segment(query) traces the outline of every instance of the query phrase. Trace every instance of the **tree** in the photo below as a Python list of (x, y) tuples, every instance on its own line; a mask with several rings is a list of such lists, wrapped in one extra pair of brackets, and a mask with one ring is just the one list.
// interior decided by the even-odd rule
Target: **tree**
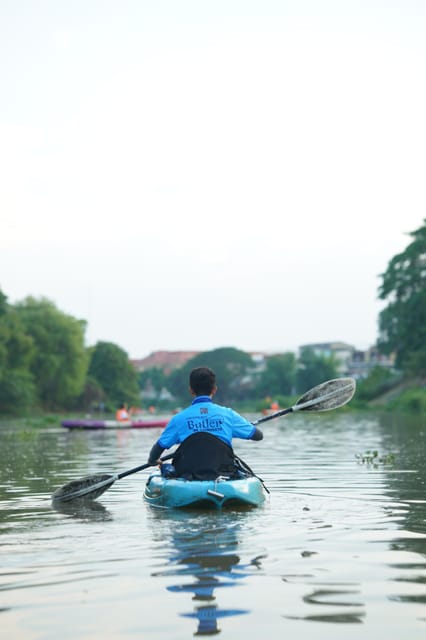
[(303, 393), (315, 386), (327, 380), (337, 377), (337, 366), (334, 356), (329, 356), (317, 355), (313, 349), (309, 347), (305, 347), (301, 352), (299, 359), (299, 367), (297, 371), (296, 380), (297, 389), (298, 393)]
[(395, 385), (401, 378), (394, 372), (387, 368), (380, 366), (375, 366), (369, 373), (367, 377), (357, 382), (356, 400), (368, 402), (385, 393)]
[(422, 227), (408, 234), (414, 239), (404, 251), (391, 259), (386, 271), (382, 276), (382, 283), (379, 289), (379, 299), (388, 301), (388, 305), (379, 313), (379, 333), (378, 346), (381, 352), (387, 354), (396, 353), (396, 366), (402, 370), (421, 375), (426, 377), (426, 218)]
[(0, 317), (6, 313), (8, 308), (7, 297), (2, 291), (0, 288)]
[(106, 398), (105, 393), (100, 384), (96, 379), (88, 375), (86, 379), (83, 391), (77, 402), (78, 406), (83, 408), (87, 411), (97, 410), (101, 410), (100, 408), (105, 406), (105, 402)]
[(25, 333), (25, 329), (15, 309), (7, 303), (7, 297), (0, 291), (0, 413), (20, 413), (28, 409), (34, 400), (35, 396), (35, 387), (33, 377), (30, 371), (30, 367), (34, 354), (34, 344), (32, 338)]
[(109, 401), (117, 407), (122, 403), (138, 404), (139, 398), (139, 391), (137, 381), (137, 373), (130, 363), (127, 353), (120, 347), (113, 343), (99, 341), (92, 350), (88, 373), (93, 378), (98, 382), (106, 395)]
[(36, 387), (37, 396), (42, 405), (47, 409), (69, 407), (83, 390), (86, 376), (88, 358), (84, 343), (84, 336), (86, 323), (62, 312), (50, 301), (44, 298), (39, 300), (29, 297), (17, 304), (15, 308), (27, 336), (31, 336), (34, 346), (34, 354), (31, 361), (30, 368)]
[(188, 383), (190, 371), (196, 367), (207, 366), (214, 370), (217, 378), (218, 390), (216, 398), (220, 404), (229, 404), (235, 399), (239, 399), (247, 394), (247, 387), (244, 383), (247, 373), (254, 366), (251, 356), (247, 353), (231, 347), (224, 347), (196, 355), (184, 365), (170, 374), (167, 385), (170, 392), (182, 402), (187, 403), (189, 398)]
[(142, 390), (148, 387), (152, 387), (158, 395), (166, 384), (166, 376), (163, 370), (159, 367), (152, 367), (138, 373), (137, 377), (139, 388)]
[(297, 364), (295, 354), (290, 352), (272, 356), (266, 359), (266, 366), (260, 377), (259, 381), (256, 387), (257, 392), (264, 396), (291, 395), (294, 390), (296, 379), (296, 368)]

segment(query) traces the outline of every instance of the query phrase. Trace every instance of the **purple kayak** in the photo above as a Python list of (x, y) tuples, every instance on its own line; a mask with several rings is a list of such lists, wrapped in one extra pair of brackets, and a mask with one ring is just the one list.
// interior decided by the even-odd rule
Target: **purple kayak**
[(72, 419), (61, 421), (62, 426), (69, 429), (84, 429), (88, 430), (101, 429), (132, 429), (155, 428), (164, 428), (170, 420), (166, 419), (154, 419), (121, 421), (111, 420), (74, 419)]

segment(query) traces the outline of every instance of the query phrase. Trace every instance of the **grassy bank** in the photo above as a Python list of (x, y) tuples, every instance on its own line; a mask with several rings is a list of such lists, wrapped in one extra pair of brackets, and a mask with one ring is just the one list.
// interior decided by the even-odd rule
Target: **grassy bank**
[(426, 414), (426, 380), (417, 378), (401, 379), (381, 388), (365, 390), (362, 381), (358, 386), (358, 390), (350, 404), (350, 408), (354, 410), (358, 409), (380, 411), (392, 411), (400, 413), (422, 414)]

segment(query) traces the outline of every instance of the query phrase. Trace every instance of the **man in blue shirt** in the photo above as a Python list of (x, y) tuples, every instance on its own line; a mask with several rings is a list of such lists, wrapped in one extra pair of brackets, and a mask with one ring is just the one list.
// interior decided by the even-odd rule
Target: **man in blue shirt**
[(212, 399), (217, 390), (215, 373), (209, 367), (198, 367), (191, 371), (189, 379), (189, 389), (194, 399), (191, 405), (173, 417), (151, 450), (148, 461), (151, 464), (156, 464), (163, 451), (177, 444), (181, 445), (176, 451), (173, 461), (177, 475), (195, 479), (201, 479), (218, 475), (232, 469), (233, 463), (232, 438), (260, 440), (264, 437), (262, 432), (232, 409), (215, 404)]

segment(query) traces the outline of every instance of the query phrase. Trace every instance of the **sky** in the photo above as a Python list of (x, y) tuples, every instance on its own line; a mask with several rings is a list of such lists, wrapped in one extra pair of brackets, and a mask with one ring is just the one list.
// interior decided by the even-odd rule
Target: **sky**
[(86, 345), (105, 340), (119, 345), (133, 358), (142, 358), (157, 350), (209, 350), (229, 345), (246, 351), (293, 352), (301, 345), (339, 340), (364, 350), (376, 342), (379, 313), (386, 303), (377, 299), (381, 277), (392, 257), (404, 250), (426, 217), (426, 4), (421, 0), (77, 0), (0, 0), (0, 287), (12, 305), (28, 296), (51, 299), (62, 312), (87, 321)]

